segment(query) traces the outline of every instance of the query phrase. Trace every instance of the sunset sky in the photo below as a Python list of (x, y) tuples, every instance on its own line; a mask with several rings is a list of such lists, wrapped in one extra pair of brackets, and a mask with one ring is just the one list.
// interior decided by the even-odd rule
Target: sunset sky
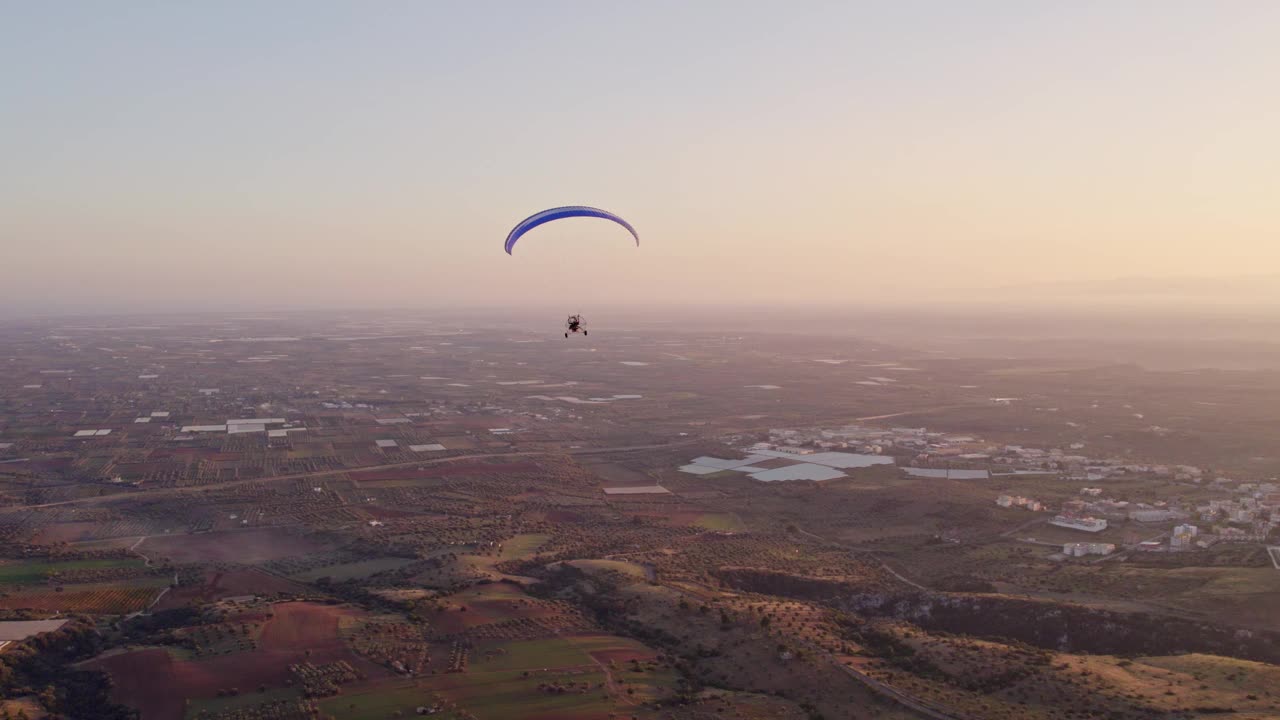
[[(12, 312), (539, 304), (647, 303), (858, 303), (963, 297), (974, 288), (1141, 278), (1228, 277), (1280, 272), (1280, 3), (1264, 0), (1209, 2), (518, 2), (11, 2), (0, 6), (0, 304)], [(625, 215), (642, 235), (638, 250), (623, 230), (600, 220), (572, 220), (534, 230), (509, 258), (501, 248), (509, 227), (538, 209), (565, 204), (595, 205)]]

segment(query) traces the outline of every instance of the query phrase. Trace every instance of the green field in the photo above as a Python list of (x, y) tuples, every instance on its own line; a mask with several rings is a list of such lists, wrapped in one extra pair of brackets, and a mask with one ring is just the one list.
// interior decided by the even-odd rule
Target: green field
[[(557, 638), (503, 643), (479, 643), (472, 655), (474, 662), (473, 667), (475, 671), (491, 672), (496, 671), (571, 667), (592, 665), (593, 661), (584, 650), (568, 639)], [(480, 660), (485, 650), (502, 648), (506, 653), (485, 660)]]
[(500, 560), (512, 560), (519, 559), (533, 554), (552, 537), (547, 534), (521, 534), (515, 536), (503, 544)]
[(144, 561), (130, 557), (129, 559), (110, 559), (51, 562), (39, 560), (6, 562), (0, 565), (0, 584), (21, 585), (45, 583), (51, 573), (62, 573), (75, 570), (125, 568), (144, 567)]
[(730, 531), (734, 532), (744, 530), (745, 526), (739, 518), (734, 513), (708, 513), (699, 518), (695, 524), (700, 527), (715, 531)]
[[(577, 673), (532, 673), (526, 678), (519, 672), (482, 672), (474, 670), (466, 673), (438, 676), (431, 681), (431, 686), (445, 696), (453, 700), (482, 720), (506, 720), (519, 717), (563, 718), (567, 720), (582, 717), (598, 718), (621, 708), (608, 698), (606, 689), (596, 687), (605, 681), (605, 674), (600, 670)], [(586, 683), (591, 687), (584, 692), (576, 691), (561, 694), (552, 694), (537, 689), (540, 683)]]
[(655, 656), (657, 652), (635, 640), (613, 635), (604, 635), (579, 635), (565, 639), (571, 644), (588, 652), (618, 650), (630, 650), (640, 654)]
[[(653, 700), (668, 694), (677, 682), (678, 675), (674, 669), (669, 668), (635, 671), (630, 661), (618, 659), (610, 663), (604, 660), (608, 655), (601, 655), (601, 661), (606, 663), (613, 678), (622, 688), (634, 690), (633, 698), (637, 700)], [(658, 656), (656, 651), (632, 639), (610, 635), (585, 635), (566, 638), (569, 642), (590, 653), (630, 653), (644, 662)]]
[(189, 720), (198, 716), (201, 711), (206, 711), (212, 714), (240, 708), (246, 708), (269, 702), (284, 700), (300, 699), (302, 695), (301, 690), (296, 688), (280, 688), (269, 690), (265, 692), (243, 692), (239, 695), (226, 697), (203, 699), (194, 699), (188, 704), (185, 715)]
[(291, 579), (306, 581), (313, 581), (323, 577), (328, 577), (335, 581), (364, 578), (384, 571), (396, 569), (412, 563), (417, 560), (402, 558), (386, 557), (316, 568), (292, 575)]
[[(373, 689), (352, 693), (346, 693), (320, 701), (319, 706), (322, 716), (330, 716), (339, 720), (387, 720), (400, 711), (406, 716), (415, 716), (415, 709), (419, 706), (433, 704), (434, 698), (432, 692), (409, 681), (393, 681)], [(431, 717), (447, 720), (456, 716), (452, 713), (439, 713)]]

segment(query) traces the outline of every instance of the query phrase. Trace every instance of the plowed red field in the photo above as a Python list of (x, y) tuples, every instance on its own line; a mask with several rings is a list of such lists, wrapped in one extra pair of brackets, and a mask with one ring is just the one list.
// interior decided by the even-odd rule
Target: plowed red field
[(339, 617), (360, 612), (351, 609), (299, 602), (272, 605), (274, 616), (265, 623), (258, 649), (209, 659), (177, 660), (164, 649), (150, 649), (106, 657), (95, 662), (110, 674), (115, 684), (114, 697), (120, 701), (127, 701), (140, 710), (142, 720), (182, 720), (185, 698), (214, 698), (219, 689), (237, 688), (240, 692), (253, 692), (260, 683), (278, 689), (290, 678), (288, 665), (304, 661), (320, 664), (344, 660), (374, 677), (387, 672), (351, 654), (338, 635)]
[(172, 590), (163, 597), (154, 609), (161, 610), (175, 608), (193, 604), (204, 604), (224, 598), (248, 595), (300, 594), (305, 591), (305, 587), (291, 581), (251, 569), (225, 572), (211, 571), (206, 572), (203, 583), (199, 585), (184, 586)]
[(254, 563), (285, 557), (301, 555), (323, 551), (327, 546), (301, 535), (284, 530), (268, 528), (205, 533), (188, 535), (150, 537), (139, 547), (140, 551), (152, 557), (168, 558), (178, 563), (221, 562)]

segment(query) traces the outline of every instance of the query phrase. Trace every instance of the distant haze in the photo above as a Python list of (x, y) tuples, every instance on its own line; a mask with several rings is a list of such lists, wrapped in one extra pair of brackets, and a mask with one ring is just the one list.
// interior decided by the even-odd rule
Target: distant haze
[[(939, 303), (1280, 308), (1280, 3), (710, 2), (429, 2), (9, 3), (0, 18), (0, 314), (542, 304), (570, 309), (658, 304), (886, 306)], [(591, 204), (631, 219), (643, 239), (637, 250), (622, 230), (599, 220), (572, 220), (534, 230), (509, 258), (500, 247), (509, 228), (531, 212), (561, 204)]]

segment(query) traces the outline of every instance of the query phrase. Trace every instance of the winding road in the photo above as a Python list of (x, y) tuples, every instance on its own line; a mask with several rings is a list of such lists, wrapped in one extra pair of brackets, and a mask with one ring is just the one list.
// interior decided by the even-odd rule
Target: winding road
[[(127, 615), (124, 619), (126, 621), (138, 616), (145, 614), (155, 606), (173, 586), (177, 585), (179, 581), (177, 573), (175, 571), (171, 586), (166, 586), (152, 601), (146, 608)], [(136, 554), (144, 560), (145, 567), (152, 567), (152, 561), (148, 556), (137, 550), (137, 547), (150, 536), (143, 535), (127, 550)]]

